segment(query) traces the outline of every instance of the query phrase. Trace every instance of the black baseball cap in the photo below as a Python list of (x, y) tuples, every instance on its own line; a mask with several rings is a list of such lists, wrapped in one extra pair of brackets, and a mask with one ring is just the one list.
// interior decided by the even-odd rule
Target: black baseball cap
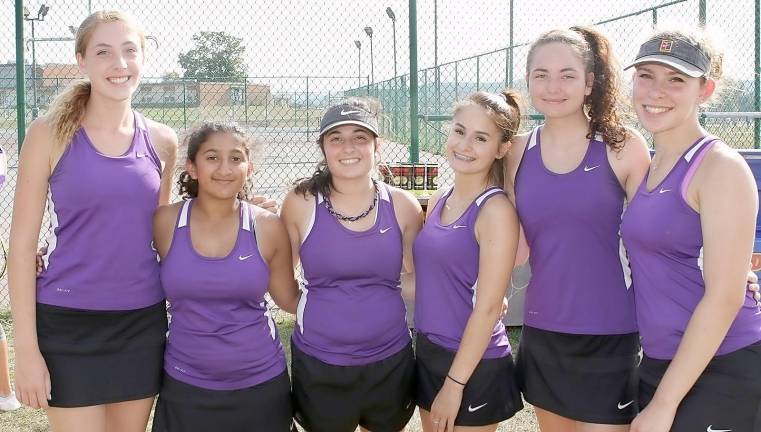
[(642, 44), (636, 57), (634, 62), (627, 66), (625, 70), (638, 65), (646, 63), (657, 63), (665, 65), (694, 78), (708, 76), (711, 69), (711, 62), (707, 55), (696, 46), (687, 40), (682, 38), (655, 37)]
[(340, 104), (329, 108), (322, 117), (320, 124), (320, 137), (332, 129), (339, 126), (351, 124), (361, 126), (367, 129), (377, 137), (378, 135), (378, 124), (376, 116), (372, 113), (358, 106), (349, 104)]

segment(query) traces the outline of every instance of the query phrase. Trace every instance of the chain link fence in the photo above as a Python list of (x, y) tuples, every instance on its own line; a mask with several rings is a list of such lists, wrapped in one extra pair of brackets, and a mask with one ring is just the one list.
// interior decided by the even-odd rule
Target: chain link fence
[[(536, 0), (481, 0), (474, 2), (447, 0), (328, 1), (290, 0), (279, 2), (256, 0), (158, 2), (147, 0), (47, 0), (25, 1), (24, 31), (24, 123), (44, 113), (53, 97), (79, 74), (73, 51), (73, 31), (92, 10), (117, 9), (129, 12), (143, 25), (148, 36), (144, 77), (132, 105), (150, 118), (173, 126), (180, 136), (202, 120), (232, 121), (246, 127), (260, 141), (256, 175), (257, 193), (280, 199), (294, 179), (310, 175), (321, 155), (315, 143), (321, 114), (326, 107), (348, 96), (371, 96), (382, 102), (383, 159), (389, 163), (415, 162), (440, 165), (440, 185), (450, 181), (442, 152), (453, 102), (476, 90), (497, 91), (510, 86), (525, 91), (525, 63), (529, 42), (546, 30), (578, 24), (594, 24), (612, 39), (617, 56), (624, 62), (633, 58), (637, 48), (656, 22), (694, 26), (704, 21), (714, 34), (723, 33), (726, 52), (724, 63), (725, 92), (709, 110), (720, 113), (759, 111), (758, 76), (759, 0), (599, 1), (595, 2)], [(0, 21), (10, 24), (0, 29), (0, 143), (8, 158), (7, 182), (0, 192), (0, 240), (7, 244), (18, 161), (18, 139), (24, 128), (17, 122), (16, 43), (13, 2), (8, 0), (0, 10)], [(736, 114), (716, 114), (703, 119), (707, 128), (738, 148), (759, 147), (759, 121)], [(7, 278), (0, 276), (0, 309), (8, 307)], [(409, 70), (416, 61), (418, 75), (411, 80)], [(409, 6), (416, 3), (412, 32)], [(523, 127), (528, 128), (539, 122), (536, 116)], [(414, 97), (418, 102), (417, 111), (412, 115)]]

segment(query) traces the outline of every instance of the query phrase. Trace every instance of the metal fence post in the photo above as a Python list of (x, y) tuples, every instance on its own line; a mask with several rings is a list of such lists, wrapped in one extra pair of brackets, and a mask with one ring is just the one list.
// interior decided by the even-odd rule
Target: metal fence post
[(23, 0), (15, 0), (15, 7), (16, 44), (16, 97), (17, 119), (17, 134), (18, 138), (17, 147), (19, 154), (21, 151), (22, 144), (25, 138), (25, 131), (26, 127), (25, 120), (25, 73), (24, 54), (23, 31)]
[(309, 76), (305, 77), (306, 83), (306, 132), (308, 135), (309, 131)]
[(510, 0), (509, 23), (509, 42), (508, 65), (508, 69), (507, 74), (508, 78), (508, 82), (507, 86), (513, 88), (513, 64), (514, 60), (513, 58), (514, 36), (514, 0)]
[(247, 79), (245, 76), (243, 79), (243, 90), (244, 112), (244, 122), (245, 127), (248, 127), (249, 120), (248, 115), (248, 100), (247, 83)]
[(706, 22), (706, 0), (699, 0), (699, 25), (701, 28), (705, 28)]
[[(757, 112), (761, 111), (761, 21), (761, 0), (755, 0), (755, 15), (754, 47), (755, 51), (754, 55), (755, 61), (754, 88), (755, 97), (754, 106), (755, 111)], [(761, 119), (756, 118), (754, 121), (754, 148), (761, 148)]]
[(186, 82), (185, 78), (182, 79), (183, 103), (183, 126), (186, 130), (187, 128), (187, 105), (186, 86)]
[(417, 70), (418, 66), (417, 61), (417, 27), (416, 0), (409, 0), (409, 53), (410, 59), (409, 63), (410, 77), (410, 162), (415, 163), (419, 162), (419, 130), (418, 107), (418, 81)]

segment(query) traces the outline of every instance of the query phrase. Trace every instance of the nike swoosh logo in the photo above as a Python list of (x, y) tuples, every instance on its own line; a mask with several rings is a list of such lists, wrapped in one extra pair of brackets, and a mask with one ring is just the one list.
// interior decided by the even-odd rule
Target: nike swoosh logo
[(389, 228), (382, 229), (381, 228), (380, 233), (383, 234), (391, 229), (390, 226)]
[(467, 226), (461, 225), (455, 225), (454, 224), (453, 229), (466, 228), (467, 228)]
[(659, 194), (666, 193), (666, 192), (670, 192), (672, 190), (670, 189), (665, 189), (661, 188), (659, 192)]
[(621, 410), (629, 406), (629, 405), (633, 404), (634, 400), (632, 400), (627, 403), (623, 404), (619, 402), (617, 406), (619, 410)]
[(472, 405), (469, 405), (468, 407), (468, 412), (472, 413), (486, 406), (489, 403), (485, 403), (474, 408)]
[(709, 425), (706, 431), (709, 432), (731, 432), (731, 430), (727, 429), (714, 429), (713, 430), (712, 425)]
[(137, 158), (142, 158), (148, 156), (144, 153), (137, 152), (136, 155)]
[(351, 114), (357, 114), (361, 112), (357, 110), (355, 111), (343, 111), (343, 110), (339, 113), (343, 116)]
[(251, 255), (241, 256), (239, 256), (238, 259), (242, 261), (247, 259), (253, 256), (253, 254), (249, 254)]
[(584, 167), (584, 171), (587, 172), (591, 171), (599, 167), (601, 165), (595, 165), (597, 166), (590, 167), (586, 166)]

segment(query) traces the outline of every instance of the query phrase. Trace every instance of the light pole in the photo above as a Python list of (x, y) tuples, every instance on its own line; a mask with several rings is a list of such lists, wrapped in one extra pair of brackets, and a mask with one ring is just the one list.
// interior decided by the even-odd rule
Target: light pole
[(389, 17), (392, 21), (393, 41), (393, 46), (394, 68), (394, 77), (398, 76), (397, 75), (397, 60), (396, 37), (396, 18), (394, 13), (391, 7), (387, 7), (386, 12)]
[(373, 47), (373, 31), (372, 27), (368, 26), (364, 28), (365, 33), (367, 34), (370, 39), (370, 46), (371, 66), (371, 84), (374, 84), (374, 68)]
[(358, 50), (358, 89), (362, 86), (361, 75), (361, 43), (359, 40), (355, 40), (354, 43), (355, 45)]
[(32, 45), (32, 68), (33, 98), (32, 119), (37, 119), (39, 110), (37, 104), (38, 104), (36, 86), (36, 62), (35, 39), (35, 21), (39, 21), (42, 22), (47, 14), (50, 8), (44, 4), (42, 4), (39, 9), (36, 17), (32, 18), (31, 19), (29, 10), (25, 7), (23, 10), (24, 20), (31, 22), (32, 39), (31, 37)]
[(394, 76), (393, 81), (394, 85), (393, 102), (394, 107), (393, 124), (394, 132), (398, 131), (398, 125), (397, 94), (398, 90), (397, 81), (397, 60), (396, 37), (396, 18), (394, 13), (391, 7), (386, 7), (386, 13), (392, 22), (393, 40)]

